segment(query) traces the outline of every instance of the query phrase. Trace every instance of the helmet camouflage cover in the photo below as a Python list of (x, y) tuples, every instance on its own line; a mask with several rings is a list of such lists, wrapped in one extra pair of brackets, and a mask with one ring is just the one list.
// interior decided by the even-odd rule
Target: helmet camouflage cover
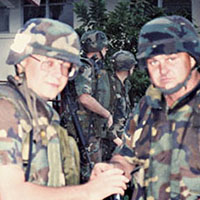
[(131, 52), (123, 50), (119, 50), (121, 51), (118, 51), (112, 55), (111, 60), (111, 61), (113, 65), (114, 70), (117, 71), (128, 71), (137, 64), (135, 57)]
[(81, 46), (84, 52), (88, 53), (89, 52), (98, 52), (102, 50), (102, 49), (108, 45), (108, 40), (105, 34), (101, 31), (95, 30), (90, 30), (92, 31), (88, 31), (83, 34), (81, 38)]
[(197, 33), (192, 23), (184, 17), (180, 16), (172, 15), (174, 16), (169, 16), (161, 17), (154, 19), (147, 23), (143, 26), (140, 32), (138, 45), (138, 49), (137, 58), (140, 64), (140, 67), (146, 67), (146, 59), (153, 56), (161, 54), (169, 54), (181, 52), (186, 52), (192, 56), (199, 64), (200, 58), (200, 41)]
[(14, 64), (14, 65), (19, 63), (27, 57), (33, 54), (36, 54), (54, 58), (70, 62), (76, 65), (80, 66), (81, 64), (79, 55), (80, 53), (80, 45), (79, 38), (77, 34), (72, 27), (56, 20), (44, 18), (36, 18), (28, 21), (24, 25), (15, 36), (14, 43), (11, 45), (9, 54), (7, 60), (7, 64)]

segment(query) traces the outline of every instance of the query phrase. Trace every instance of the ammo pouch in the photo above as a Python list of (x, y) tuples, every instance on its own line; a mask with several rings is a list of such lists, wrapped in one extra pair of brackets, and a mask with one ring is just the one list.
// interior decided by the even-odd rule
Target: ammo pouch
[(79, 184), (80, 178), (80, 159), (79, 150), (77, 145), (73, 137), (69, 136), (66, 131), (66, 130), (59, 126), (60, 125), (55, 125), (56, 129), (57, 129), (60, 140), (61, 149), (61, 153), (63, 168), (63, 170), (65, 178), (66, 185), (74, 185)]

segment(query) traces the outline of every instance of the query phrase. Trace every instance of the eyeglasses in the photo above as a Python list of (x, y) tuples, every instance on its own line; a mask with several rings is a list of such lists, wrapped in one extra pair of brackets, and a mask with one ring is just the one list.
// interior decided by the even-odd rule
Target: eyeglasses
[(72, 64), (69, 65), (67, 62), (62, 62), (60, 59), (59, 61), (55, 59), (46, 58), (42, 59), (39, 59), (39, 58), (32, 55), (30, 55), (30, 57), (37, 61), (41, 63), (41, 70), (44, 70), (42, 71), (48, 72), (52, 70), (55, 66), (59, 64), (60, 66), (62, 76), (64, 76), (70, 79), (73, 79), (75, 75), (76, 71), (76, 66)]

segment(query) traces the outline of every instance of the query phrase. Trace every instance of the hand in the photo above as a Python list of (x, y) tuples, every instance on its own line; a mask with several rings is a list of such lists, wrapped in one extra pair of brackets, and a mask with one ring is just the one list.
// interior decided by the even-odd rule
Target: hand
[(113, 164), (103, 163), (99, 163), (95, 164), (95, 165), (91, 173), (90, 180), (92, 180), (97, 176), (106, 171), (114, 168), (114, 165)]
[(108, 128), (110, 128), (113, 124), (113, 117), (110, 113), (107, 119), (108, 120), (107, 123)]
[(117, 194), (124, 195), (124, 190), (128, 189), (127, 188), (126, 183), (130, 182), (129, 181), (123, 174), (124, 172), (121, 170), (116, 168), (108, 169), (109, 167), (107, 166), (105, 166), (100, 170), (101, 172), (92, 177), (91, 178), (89, 182), (84, 185), (87, 187), (89, 199), (94, 200), (100, 200), (105, 198), (114, 194)]

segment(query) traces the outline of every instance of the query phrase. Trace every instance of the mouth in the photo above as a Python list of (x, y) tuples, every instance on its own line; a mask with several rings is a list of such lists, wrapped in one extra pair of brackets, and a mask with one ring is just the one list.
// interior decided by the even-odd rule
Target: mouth
[(58, 88), (59, 86), (59, 84), (57, 83), (48, 83), (48, 85), (52, 86), (50, 87)]
[(160, 82), (166, 84), (167, 83), (171, 83), (173, 80), (173, 78), (163, 77), (161, 77)]
[(161, 77), (159, 81), (161, 83), (159, 84), (161, 88), (169, 89), (170, 88), (173, 86), (174, 79), (172, 78), (167, 77), (165, 76), (166, 77)]

